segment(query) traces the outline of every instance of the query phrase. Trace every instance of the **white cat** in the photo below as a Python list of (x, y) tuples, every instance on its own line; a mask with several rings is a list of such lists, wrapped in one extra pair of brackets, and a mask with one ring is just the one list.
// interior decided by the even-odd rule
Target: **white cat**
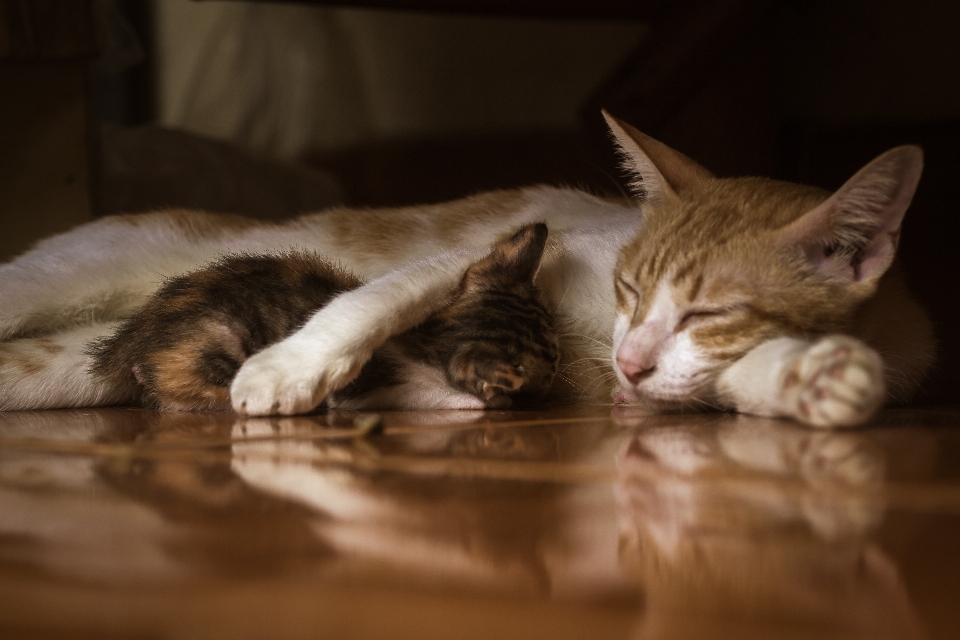
[(227, 252), (316, 251), (348, 267), (369, 283), (334, 299), (292, 336), (248, 358), (233, 381), (231, 396), (234, 409), (249, 416), (309, 412), (333, 391), (345, 386), (386, 338), (415, 326), (446, 302), (466, 267), (523, 224), (545, 221), (551, 232), (537, 282), (556, 318), (562, 351), (561, 376), (566, 401), (608, 401), (617, 378), (621, 386), (615, 398), (662, 410), (707, 407), (794, 418), (820, 427), (862, 424), (884, 400), (886, 387), (899, 398), (913, 391), (932, 360), (933, 346), (928, 319), (910, 298), (892, 264), (901, 222), (920, 177), (923, 156), (917, 147), (898, 147), (875, 159), (832, 195), (813, 188), (760, 178), (718, 179), (683, 155), (607, 116), (642, 196), (637, 203), (611, 202), (580, 191), (542, 186), (484, 194), (444, 204), (388, 210), (328, 210), (279, 224), (181, 210), (101, 219), (45, 241), (0, 270), (0, 410), (106, 405), (127, 401), (126, 392), (89, 374), (88, 343), (109, 333), (156, 290), (163, 278), (188, 271)]

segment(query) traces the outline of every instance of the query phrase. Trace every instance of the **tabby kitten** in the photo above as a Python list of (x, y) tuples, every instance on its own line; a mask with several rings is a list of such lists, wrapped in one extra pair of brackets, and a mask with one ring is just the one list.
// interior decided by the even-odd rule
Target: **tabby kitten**
[[(120, 325), (116, 333), (92, 345), (93, 372), (108, 381), (131, 387), (140, 404), (175, 410), (226, 410), (230, 408), (230, 384), (243, 362), (251, 355), (293, 333), (335, 296), (362, 286), (363, 280), (314, 253), (293, 252), (282, 255), (229, 255), (204, 268), (169, 280), (137, 313)], [(508, 239), (496, 244), (487, 256), (468, 267), (450, 303), (420, 325), (393, 338), (379, 348), (354, 381), (325, 400), (327, 408), (361, 409), (401, 407), (506, 408), (516, 399), (542, 395), (549, 389), (557, 370), (559, 352), (551, 316), (539, 302), (540, 293), (533, 281), (548, 237), (546, 224), (526, 225)]]

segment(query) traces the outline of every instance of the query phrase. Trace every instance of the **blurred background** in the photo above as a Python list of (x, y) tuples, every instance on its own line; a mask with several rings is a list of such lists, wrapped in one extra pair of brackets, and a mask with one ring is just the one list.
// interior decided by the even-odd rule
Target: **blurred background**
[(603, 108), (685, 153), (720, 175), (759, 174), (835, 188), (876, 155), (897, 144), (920, 143), (926, 151), (926, 170), (902, 235), (901, 255), (913, 289), (935, 318), (941, 343), (941, 363), (927, 388), (926, 403), (956, 402), (960, 381), (960, 347), (957, 248), (960, 207), (953, 193), (960, 165), (960, 2), (930, 0), (702, 0), (669, 2), (665, 0), (366, 0), (331, 2), (261, 2), (233, 0), (0, 0), (0, 259), (7, 260), (45, 236), (101, 215), (182, 206), (279, 219), (335, 205), (382, 206), (438, 201), (489, 189), (543, 182), (572, 185), (598, 193), (621, 194), (624, 184), (598, 111)]

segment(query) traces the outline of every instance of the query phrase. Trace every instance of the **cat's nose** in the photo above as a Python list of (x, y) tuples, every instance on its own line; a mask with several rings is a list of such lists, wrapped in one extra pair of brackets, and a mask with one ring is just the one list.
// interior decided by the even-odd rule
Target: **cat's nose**
[(634, 361), (624, 358), (623, 359), (618, 356), (617, 361), (618, 367), (630, 383), (635, 386), (654, 372), (656, 368), (655, 364), (648, 364)]
[(633, 349), (620, 349), (617, 353), (617, 366), (626, 378), (633, 385), (639, 384), (641, 380), (649, 377), (657, 367), (657, 361), (653, 354), (637, 354)]
[(663, 331), (662, 322), (652, 322), (630, 330), (625, 336), (617, 349), (615, 359), (617, 367), (631, 385), (635, 386), (647, 378), (654, 372), (664, 344), (662, 335)]

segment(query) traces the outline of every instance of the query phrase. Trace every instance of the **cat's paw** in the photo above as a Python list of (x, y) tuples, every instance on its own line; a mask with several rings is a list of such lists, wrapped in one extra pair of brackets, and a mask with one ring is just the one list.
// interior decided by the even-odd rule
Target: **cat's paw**
[(506, 361), (499, 353), (491, 354), (486, 344), (473, 347), (466, 347), (451, 360), (447, 368), (448, 379), (455, 388), (465, 391), (481, 399), (487, 408), (496, 409), (506, 409), (513, 405), (513, 397), (522, 394), (535, 395), (546, 391), (553, 379), (553, 372), (547, 368), (548, 364), (536, 362), (526, 367), (522, 364), (516, 365)]
[(804, 423), (819, 427), (841, 427), (854, 426), (865, 423), (884, 402), (883, 362), (875, 351), (858, 340), (844, 336), (828, 336), (814, 343), (800, 357), (784, 381), (783, 390), (793, 417)]
[(499, 363), (494, 367), (483, 370), (484, 376), (475, 382), (478, 393), (488, 408), (501, 409), (509, 408), (513, 403), (509, 396), (517, 392), (523, 387), (525, 380), (521, 370), (505, 363)]
[(356, 353), (340, 353), (335, 349), (324, 349), (322, 345), (303, 345), (297, 340), (288, 340), (276, 344), (250, 357), (241, 367), (231, 385), (230, 393), (232, 406), (238, 413), (254, 416), (303, 414), (312, 411), (331, 393), (341, 388), (353, 380), (366, 360)]

